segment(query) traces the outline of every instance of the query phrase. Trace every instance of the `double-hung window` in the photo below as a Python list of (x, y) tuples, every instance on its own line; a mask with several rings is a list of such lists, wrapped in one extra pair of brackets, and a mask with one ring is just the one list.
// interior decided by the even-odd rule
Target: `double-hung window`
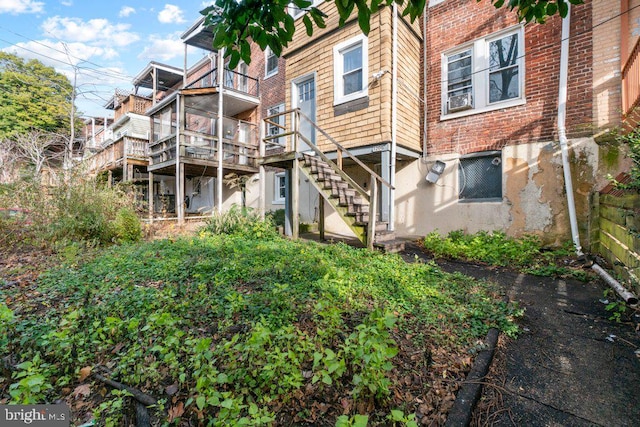
[(360, 35), (334, 46), (334, 104), (339, 104), (367, 96), (368, 92), (367, 82), (368, 66), (368, 49), (367, 36)]
[[(285, 117), (282, 115), (278, 115), (278, 116), (271, 118), (267, 126), (267, 132), (268, 136), (272, 136), (282, 134), (285, 130), (279, 126), (284, 126)], [(267, 109), (267, 116), (272, 116), (284, 112), (285, 104), (280, 104), (273, 107)], [(269, 140), (271, 143), (284, 144), (284, 137), (280, 137)]]
[(278, 73), (278, 58), (272, 51), (268, 46), (265, 50), (265, 78), (270, 77)]
[(524, 54), (523, 27), (519, 26), (472, 42), (445, 53), (442, 58), (443, 76), (442, 118), (455, 117), (523, 104), (525, 100), (524, 95)]
[(286, 182), (285, 173), (281, 172), (274, 175), (274, 197), (273, 204), (284, 204), (286, 196)]

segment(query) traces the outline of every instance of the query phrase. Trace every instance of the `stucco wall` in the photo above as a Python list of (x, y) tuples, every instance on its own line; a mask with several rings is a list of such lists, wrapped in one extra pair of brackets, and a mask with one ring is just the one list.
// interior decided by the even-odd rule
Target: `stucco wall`
[[(501, 230), (512, 236), (531, 234), (539, 235), (545, 244), (557, 245), (571, 239), (560, 150), (557, 144), (552, 142), (538, 142), (505, 147), (502, 152), (503, 182), (503, 200), (499, 202), (458, 202), (458, 154), (436, 157), (446, 162), (446, 169), (435, 185), (424, 181), (428, 170), (435, 158), (415, 161), (400, 169), (397, 176), (396, 207), (396, 229), (399, 236), (422, 236), (436, 230), (442, 234), (461, 229), (472, 234), (481, 230)], [(590, 194), (605, 183), (609, 173), (614, 174), (627, 164), (623, 152), (609, 153), (599, 147), (592, 138), (570, 139), (570, 154), (575, 199), (579, 225), (583, 246), (588, 244), (589, 204)]]

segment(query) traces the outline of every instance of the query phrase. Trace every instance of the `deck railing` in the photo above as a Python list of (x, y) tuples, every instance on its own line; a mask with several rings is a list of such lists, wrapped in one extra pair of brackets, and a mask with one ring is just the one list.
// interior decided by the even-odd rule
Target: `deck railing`
[[(223, 163), (229, 165), (256, 166), (258, 157), (258, 146), (256, 125), (251, 123), (231, 118), (224, 117), (223, 154)], [(218, 163), (218, 142), (217, 129), (215, 125), (205, 128), (192, 125), (181, 131), (180, 146), (180, 158), (201, 160)], [(176, 158), (176, 139), (175, 134), (150, 144), (150, 165), (156, 165)]]
[(635, 108), (639, 106), (640, 100), (640, 37), (632, 49), (632, 50), (622, 70), (622, 110), (624, 115), (627, 116), (632, 113)]
[(125, 136), (117, 141), (103, 148), (85, 160), (90, 171), (95, 171), (112, 168), (119, 164), (125, 157), (136, 158), (136, 159), (145, 160), (148, 158), (148, 141), (131, 137)]
[[(233, 70), (225, 69), (224, 74), (224, 88), (257, 97), (259, 96), (259, 84), (258, 79), (238, 72)], [(213, 88), (218, 87), (218, 75), (217, 68), (216, 68), (201, 75), (192, 82), (186, 85), (184, 89), (190, 89)]]

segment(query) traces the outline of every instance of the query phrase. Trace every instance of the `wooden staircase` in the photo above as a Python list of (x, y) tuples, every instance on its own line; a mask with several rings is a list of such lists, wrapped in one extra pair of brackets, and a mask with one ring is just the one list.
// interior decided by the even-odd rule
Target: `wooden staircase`
[(360, 195), (342, 172), (332, 162), (328, 162), (314, 154), (302, 153), (301, 158), (297, 160), (300, 170), (308, 177), (310, 182), (341, 217), (361, 242), (367, 245), (369, 241), (368, 235), (372, 230), (374, 234), (373, 247), (390, 253), (404, 250), (404, 242), (396, 239), (394, 232), (387, 230), (387, 224), (376, 222), (374, 228), (370, 231), (370, 202)]

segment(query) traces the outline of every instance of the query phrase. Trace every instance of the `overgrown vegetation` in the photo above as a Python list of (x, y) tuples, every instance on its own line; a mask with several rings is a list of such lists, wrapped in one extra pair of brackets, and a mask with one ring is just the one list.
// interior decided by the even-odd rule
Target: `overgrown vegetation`
[(219, 425), (238, 424), (253, 425), (337, 422), (341, 425), (364, 425), (368, 422), (415, 425), (415, 419), (441, 420), (453, 399), (456, 381), (472, 362), (468, 350), (494, 326), (513, 336), (518, 330), (512, 319), (521, 313), (515, 306), (505, 303), (492, 283), (475, 281), (463, 275), (444, 273), (432, 264), (406, 264), (400, 257), (387, 256), (338, 244), (325, 246), (310, 242), (294, 242), (276, 236), (271, 223), (251, 219), (238, 225), (237, 212), (216, 219), (196, 238), (137, 243), (103, 249), (95, 259), (77, 267), (66, 265), (47, 272), (31, 287), (0, 285), (0, 357), (15, 367), (0, 380), (0, 402), (44, 403), (63, 398), (71, 407), (77, 422), (87, 421), (82, 408), (94, 407), (101, 424), (119, 425), (126, 422), (129, 394), (121, 392), (100, 393), (101, 387), (89, 386), (91, 370), (159, 398), (154, 415), (164, 422)]
[(563, 247), (553, 250), (545, 250), (537, 236), (530, 235), (517, 239), (506, 236), (504, 232), (496, 231), (491, 233), (483, 231), (473, 234), (467, 234), (460, 230), (451, 232), (446, 236), (442, 236), (437, 232), (429, 233), (423, 240), (424, 248), (436, 257), (486, 263), (497, 266), (509, 266), (529, 274), (552, 277), (572, 277), (586, 282), (590, 277), (582, 268), (572, 268), (569, 261), (574, 253), (571, 242), (567, 242)]
[(640, 128), (636, 126), (633, 130), (626, 134), (617, 136), (617, 141), (629, 147), (628, 157), (634, 162), (629, 172), (630, 180), (628, 183), (616, 183), (619, 188), (640, 191)]
[(127, 242), (139, 240), (142, 236), (141, 224), (134, 210), (133, 200), (124, 189), (118, 186), (111, 188), (105, 184), (92, 179), (73, 178), (67, 183), (60, 183), (54, 186), (44, 186), (36, 179), (24, 178), (9, 184), (0, 186), (0, 207), (3, 211), (20, 212), (20, 215), (10, 216), (0, 219), (0, 244), (27, 243), (37, 246), (45, 245), (54, 248), (60, 248), (73, 243), (80, 243), (93, 246), (114, 242)]

